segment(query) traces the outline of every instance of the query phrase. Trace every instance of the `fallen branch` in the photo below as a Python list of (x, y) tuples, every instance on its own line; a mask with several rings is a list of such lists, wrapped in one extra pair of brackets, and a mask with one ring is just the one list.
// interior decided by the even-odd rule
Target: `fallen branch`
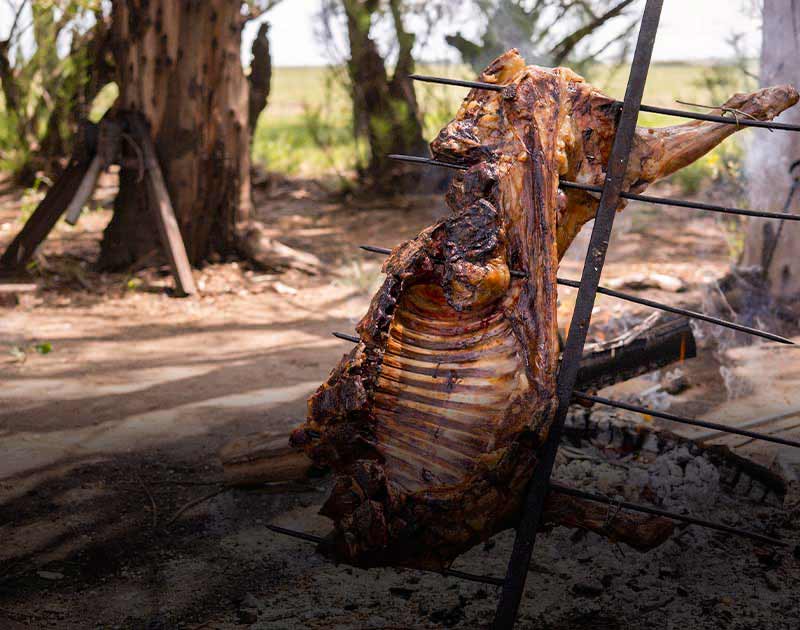
[(190, 501), (178, 510), (168, 522), (164, 525), (164, 529), (168, 528), (184, 514), (188, 510), (228, 490), (229, 488), (225, 486), (221, 486), (213, 491), (199, 498)]
[(239, 238), (239, 248), (241, 255), (251, 261), (258, 267), (265, 270), (278, 271), (288, 269), (296, 269), (311, 275), (317, 275), (322, 265), (321, 261), (313, 254), (292, 248), (267, 236), (262, 225), (257, 222), (252, 222), (242, 229)]

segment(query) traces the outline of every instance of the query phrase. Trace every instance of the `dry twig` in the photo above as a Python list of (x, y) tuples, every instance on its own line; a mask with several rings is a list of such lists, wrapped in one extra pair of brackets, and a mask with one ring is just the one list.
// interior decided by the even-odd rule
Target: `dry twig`
[(229, 489), (227, 486), (221, 486), (212, 492), (197, 499), (190, 501), (180, 508), (164, 526), (165, 529), (170, 526), (187, 511), (193, 507), (211, 499), (216, 496)]

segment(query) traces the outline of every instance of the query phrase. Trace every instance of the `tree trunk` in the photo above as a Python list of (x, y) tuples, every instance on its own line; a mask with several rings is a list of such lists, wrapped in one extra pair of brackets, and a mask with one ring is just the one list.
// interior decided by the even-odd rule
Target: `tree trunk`
[[(796, 254), (800, 248), (800, 225), (794, 222), (785, 222), (778, 237), (779, 222), (767, 219), (752, 219), (748, 222), (742, 264), (763, 269), (770, 295), (781, 302), (800, 296), (800, 257)], [(753, 139), (748, 151), (747, 168), (750, 207), (761, 210), (782, 211), (794, 179), (788, 172), (791, 164), (800, 158), (800, 145), (795, 134), (779, 131), (771, 134), (765, 130), (753, 131)], [(764, 0), (760, 82), (762, 86), (787, 83), (800, 87), (800, 66), (797, 62), (800, 57), (800, 0)], [(800, 108), (796, 107), (788, 110), (777, 119), (783, 122), (800, 124)], [(800, 193), (795, 195), (787, 211), (795, 213), (800, 212)]]
[(260, 113), (266, 107), (271, 88), (272, 70), (270, 48), (268, 36), (270, 25), (267, 21), (260, 26), (251, 48), (251, 66), (248, 78), (249, 88), (249, 109), (248, 122), (249, 132), (252, 140)]
[[(139, 111), (148, 122), (170, 196), (191, 263), (196, 265), (213, 254), (226, 255), (236, 250), (238, 229), (249, 220), (251, 209), (249, 168), (248, 91), (240, 60), (241, 32), (244, 22), (240, 3), (227, 0), (114, 0), (112, 11), (112, 43), (119, 88), (118, 111)], [(120, 189), (115, 203), (113, 219), (106, 229), (102, 245), (100, 263), (105, 268), (123, 268), (161, 251), (155, 226), (137, 167), (127, 164), (120, 174)], [(138, 150), (125, 141), (126, 158), (136, 161)]]
[(397, 63), (390, 81), (384, 62), (370, 33), (373, 15), (377, 13), (380, 4), (375, 0), (343, 0), (347, 21), (350, 55), (348, 66), (351, 83), (355, 126), (357, 132), (365, 127), (370, 149), (370, 160), (365, 173), (370, 187), (378, 191), (392, 190), (406, 178), (409, 171), (386, 156), (390, 153), (418, 153), (426, 150), (414, 88), (407, 75), (413, 71), (412, 49), (414, 44), (414, 35), (406, 32), (402, 22), (403, 8), (401, 0), (390, 0), (389, 4), (399, 47)]

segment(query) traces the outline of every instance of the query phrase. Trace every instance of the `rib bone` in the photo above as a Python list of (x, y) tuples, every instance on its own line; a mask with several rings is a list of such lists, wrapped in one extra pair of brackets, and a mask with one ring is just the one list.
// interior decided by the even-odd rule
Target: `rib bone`
[[(336, 472), (335, 486), (321, 513), (333, 518), (332, 548), (340, 560), (364, 566), (392, 564), (430, 568), (445, 568), (459, 554), (516, 522), (525, 486), (538, 462), (537, 453), (547, 437), (554, 410), (558, 352), (556, 325), (556, 270), (559, 260), (581, 226), (594, 215), (597, 200), (584, 192), (558, 190), (559, 177), (602, 186), (619, 107), (568, 69), (527, 66), (513, 49), (491, 63), (480, 80), (505, 86), (502, 91), (472, 90), (453, 119), (432, 143), (433, 156), (469, 167), (457, 176), (446, 196), (453, 213), (395, 249), (384, 264), (385, 280), (357, 328), (361, 340), (309, 400), (307, 422), (292, 433), (291, 444), (316, 465)], [(651, 182), (693, 161), (736, 129), (730, 125), (694, 122), (676, 127), (638, 131), (626, 181), (628, 190), (641, 191)], [(636, 519), (622, 513), (610, 522), (594, 507), (569, 497), (549, 498), (545, 521), (598, 530), (643, 550), (662, 542), (671, 526), (661, 518)], [(758, 118), (770, 118), (798, 100), (793, 88), (781, 87), (734, 97), (727, 103)], [(511, 278), (508, 269), (525, 271), (526, 278)]]

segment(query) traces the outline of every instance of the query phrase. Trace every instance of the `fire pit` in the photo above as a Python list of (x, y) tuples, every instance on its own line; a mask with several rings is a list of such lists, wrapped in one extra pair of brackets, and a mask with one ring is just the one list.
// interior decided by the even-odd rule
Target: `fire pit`
[[(537, 578), (521, 603), (519, 621), (540, 628), (716, 627), (733, 628), (793, 628), (800, 611), (800, 568), (785, 552), (701, 528), (679, 525), (677, 533), (664, 545), (643, 555), (617, 546), (593, 533), (556, 528), (539, 539), (538, 553), (529, 569)], [(795, 545), (800, 541), (790, 510), (783, 509), (786, 489), (779, 477), (718, 447), (704, 448), (668, 432), (637, 426), (602, 408), (573, 410), (565, 427), (565, 440), (556, 462), (554, 477), (571, 485), (632, 502), (645, 503), (785, 539)], [(247, 602), (264, 627), (279, 628), (301, 623), (310, 628), (485, 628), (494, 615), (497, 588), (433, 574), (393, 569), (362, 570), (332, 565), (308, 551), (308, 543), (269, 533), (270, 541), (263, 546), (276, 567), (276, 585), (271, 597)], [(453, 568), (471, 573), (501, 575), (513, 542), (513, 532), (507, 531), (461, 557)], [(275, 523), (325, 535), (328, 522), (316, 514), (326, 490), (283, 516)], [(613, 519), (617, 508), (608, 508), (609, 519)], [(319, 601), (311, 611), (309, 601)]]

